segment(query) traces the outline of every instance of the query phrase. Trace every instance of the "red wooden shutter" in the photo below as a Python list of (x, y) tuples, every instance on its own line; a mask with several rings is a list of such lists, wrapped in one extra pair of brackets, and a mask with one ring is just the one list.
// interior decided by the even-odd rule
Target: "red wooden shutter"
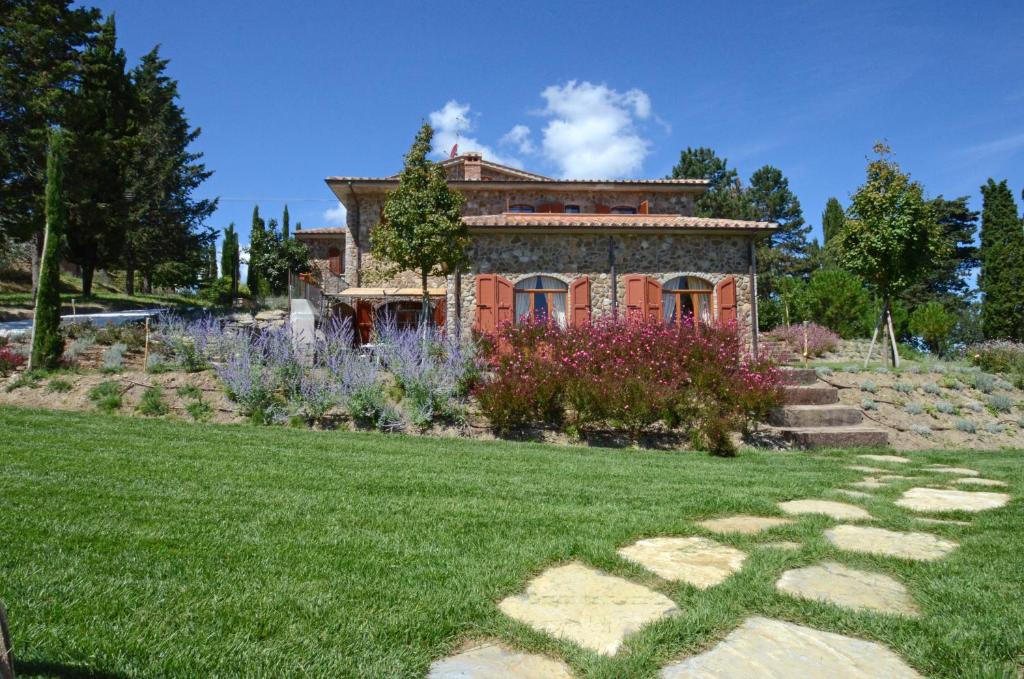
[(564, 213), (564, 205), (559, 202), (543, 203), (537, 208), (536, 212), (541, 213)]
[(495, 276), (491, 274), (481, 274), (476, 276), (476, 318), (475, 329), (483, 333), (493, 333), (497, 327), (496, 318), (496, 305)]
[(496, 326), (500, 326), (503, 323), (510, 323), (514, 322), (514, 295), (513, 286), (510, 281), (501, 276), (495, 276), (495, 280), (496, 302), (495, 306), (496, 312)]
[(718, 319), (719, 323), (735, 322), (737, 318), (737, 292), (735, 278), (731, 275), (722, 280), (716, 285), (718, 314)]
[(582, 326), (588, 324), (591, 320), (590, 282), (588, 276), (581, 276), (574, 280), (570, 287), (570, 292), (572, 308), (572, 314), (571, 321), (573, 326)]
[(649, 214), (649, 201), (645, 200), (641, 202), (637, 211), (638, 214)]
[(632, 320), (639, 320), (643, 319), (646, 309), (646, 276), (633, 274), (625, 276), (623, 280), (626, 294), (626, 318)]
[(446, 324), (446, 298), (438, 298), (434, 305), (433, 312), (433, 321), (436, 327), (443, 329)]
[(373, 326), (373, 312), (371, 304), (367, 301), (359, 300), (356, 305), (356, 323), (359, 341), (360, 343), (365, 344), (369, 342), (371, 337)]
[(610, 214), (611, 210), (609, 206), (599, 204), (595, 206), (595, 214)]
[(660, 321), (662, 318), (662, 285), (656, 280), (650, 277), (645, 277), (645, 291), (646, 295), (645, 300), (645, 307), (647, 318), (652, 321)]
[(341, 275), (343, 272), (343, 261), (340, 249), (332, 246), (328, 251), (328, 264), (330, 273), (337, 275)]

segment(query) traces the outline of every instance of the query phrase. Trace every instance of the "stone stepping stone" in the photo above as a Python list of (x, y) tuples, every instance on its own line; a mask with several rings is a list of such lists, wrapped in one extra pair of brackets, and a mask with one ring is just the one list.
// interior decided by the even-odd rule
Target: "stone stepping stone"
[(851, 470), (863, 472), (868, 473), (883, 473), (889, 470), (880, 468), (868, 466), (858, 465), (849, 465), (844, 468)]
[(916, 487), (906, 491), (894, 504), (914, 511), (925, 512), (963, 511), (968, 512), (978, 512), (1002, 507), (1009, 502), (1010, 496), (1004, 493)]
[(794, 500), (778, 503), (778, 507), (785, 513), (793, 515), (810, 514), (823, 514), (838, 520), (849, 520), (872, 519), (871, 515), (864, 509), (858, 506), (846, 503), (824, 500)]
[(940, 519), (919, 517), (915, 520), (922, 523), (941, 525), (969, 526), (972, 524), (967, 521), (944, 519)]
[(915, 532), (901, 532), (873, 527), (866, 527), (843, 524), (825, 531), (826, 539), (840, 549), (850, 551), (922, 561), (936, 560), (946, 555), (958, 547), (957, 543), (938, 537), (929, 533)]
[(790, 525), (796, 522), (789, 519), (774, 517), (766, 517), (747, 515), (736, 515), (702, 521), (696, 524), (713, 532), (724, 533), (754, 534), (783, 525)]
[(802, 545), (800, 543), (792, 541), (776, 541), (761, 544), (757, 547), (783, 550), (788, 551), (793, 551), (801, 549)]
[(878, 462), (903, 463), (907, 463), (911, 462), (911, 459), (902, 456), (871, 454), (862, 454), (857, 456), (857, 457)]
[(930, 465), (924, 468), (927, 471), (936, 473), (955, 474), (961, 476), (978, 476), (979, 472), (975, 470), (967, 468), (953, 467), (938, 465)]
[(1009, 485), (1005, 482), (997, 480), (977, 478), (978, 477), (965, 477), (956, 479), (954, 483), (962, 484), (983, 486), (1004, 487)]
[(819, 565), (785, 571), (775, 585), (778, 590), (795, 597), (824, 602), (855, 610), (869, 610), (915, 617), (919, 615), (918, 609), (907, 590), (900, 582), (886, 575), (853, 569), (834, 562), (824, 562)]
[(852, 498), (862, 499), (869, 498), (874, 497), (869, 493), (864, 492), (856, 490), (842, 489), (836, 489), (834, 492), (842, 494)]
[(556, 637), (574, 642), (597, 653), (610, 656), (615, 655), (625, 638), (646, 625), (676, 613), (680, 610), (673, 601), (658, 592), (616, 576), (607, 575), (577, 562), (549, 569), (531, 581), (523, 593), (508, 597), (499, 603), (500, 610), (510, 617)]
[(619, 555), (650, 570), (660, 577), (672, 581), (682, 581), (703, 590), (719, 584), (732, 574), (740, 570), (747, 555), (739, 550), (702, 537), (662, 537), (640, 540), (631, 545), (618, 550)]
[(863, 480), (858, 482), (854, 482), (849, 485), (862, 489), (873, 490), (883, 488), (887, 485), (880, 480), (873, 478), (866, 478)]
[(902, 475), (888, 474), (877, 476), (878, 481), (889, 482), (893, 481), (912, 480), (916, 478), (916, 477)]
[(895, 653), (881, 644), (815, 629), (787, 622), (752, 616), (709, 651), (683, 660), (663, 668), (660, 675), (663, 679), (820, 679), (920, 679), (920, 675), (910, 667)]
[(431, 664), (427, 679), (494, 679), (505, 677), (512, 679), (571, 679), (572, 675), (565, 664), (543, 656), (512, 650), (497, 644), (486, 644), (461, 652)]

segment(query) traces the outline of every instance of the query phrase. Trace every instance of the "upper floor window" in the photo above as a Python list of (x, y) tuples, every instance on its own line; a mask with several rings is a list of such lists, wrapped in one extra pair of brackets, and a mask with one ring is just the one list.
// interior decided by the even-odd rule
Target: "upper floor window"
[(618, 206), (611, 208), (611, 214), (636, 214), (637, 212), (636, 208), (628, 206)]
[(579, 205), (564, 205), (564, 213), (577, 214), (581, 213), (581, 209)]
[(662, 300), (663, 316), (666, 322), (672, 325), (681, 322), (689, 316), (702, 323), (710, 323), (712, 319), (711, 305), (712, 285), (709, 281), (691, 276), (683, 276), (668, 281), (662, 287)]
[(517, 321), (525, 319), (533, 319), (539, 321), (552, 321), (562, 327), (566, 327), (567, 321), (567, 284), (553, 277), (537, 275), (529, 277), (521, 281), (514, 286), (515, 296), (515, 317)]
[(532, 205), (520, 204), (516, 204), (509, 207), (509, 212), (516, 213), (533, 213), (536, 211)]

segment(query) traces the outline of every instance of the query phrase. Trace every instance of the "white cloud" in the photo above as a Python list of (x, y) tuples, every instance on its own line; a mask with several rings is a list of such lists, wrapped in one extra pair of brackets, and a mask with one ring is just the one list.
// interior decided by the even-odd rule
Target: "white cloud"
[(339, 201), (337, 205), (326, 210), (323, 214), (323, 219), (330, 225), (337, 225), (342, 226), (346, 224), (346, 219), (347, 211), (344, 205)]
[(456, 142), (459, 147), (459, 152), (476, 151), (480, 152), (486, 160), (521, 168), (521, 162), (513, 157), (506, 157), (468, 134), (474, 129), (470, 116), (471, 105), (461, 104), (455, 100), (449, 100), (442, 109), (430, 113), (430, 124), (434, 129), (433, 152), (436, 157), (447, 158)]
[(572, 80), (562, 86), (554, 85), (548, 87), (541, 93), (547, 104), (542, 114), (551, 118), (544, 129), (542, 147), (545, 157), (559, 168), (563, 177), (572, 178), (620, 177), (638, 173), (649, 150), (650, 142), (639, 135), (636, 121), (649, 119), (652, 112), (649, 95), (637, 88), (621, 93), (606, 86)]
[(528, 126), (521, 124), (517, 124), (504, 135), (498, 143), (516, 147), (520, 153), (527, 155), (533, 154), (536, 150), (531, 137), (531, 131)]

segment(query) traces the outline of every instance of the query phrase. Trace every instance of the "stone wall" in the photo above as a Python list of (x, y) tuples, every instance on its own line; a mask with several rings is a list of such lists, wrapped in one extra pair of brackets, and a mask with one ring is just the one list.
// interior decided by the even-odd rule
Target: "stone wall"
[[(609, 237), (615, 248), (617, 284), (617, 302), (620, 313), (625, 311), (625, 287), (622, 279), (629, 274), (647, 274), (664, 283), (680, 275), (697, 276), (716, 284), (728, 275), (735, 276), (737, 288), (737, 318), (746, 343), (751, 339), (752, 311), (749, 266), (749, 238), (744, 236), (711, 236), (680, 234), (622, 235), (520, 234), (474, 235), (470, 271), (462, 275), (461, 286), (462, 332), (469, 333), (475, 318), (476, 275), (482, 273), (500, 274), (513, 283), (538, 274), (553, 276), (568, 284), (580, 275), (588, 275), (591, 281), (591, 306), (594, 317), (612, 313), (612, 283), (609, 258)], [(453, 286), (449, 286), (449, 311), (454, 322), (455, 299)], [(712, 307), (717, 309), (717, 295), (713, 293)]]
[[(308, 247), (312, 272), (320, 284), (325, 293), (332, 294), (340, 292), (350, 286), (344, 273), (340, 276), (332, 273), (329, 268), (328, 253), (330, 246), (339, 247), (344, 253), (346, 237), (342, 234), (326, 234), (320, 235), (304, 234), (300, 230), (296, 237)], [(351, 271), (346, 261), (345, 272)]]

